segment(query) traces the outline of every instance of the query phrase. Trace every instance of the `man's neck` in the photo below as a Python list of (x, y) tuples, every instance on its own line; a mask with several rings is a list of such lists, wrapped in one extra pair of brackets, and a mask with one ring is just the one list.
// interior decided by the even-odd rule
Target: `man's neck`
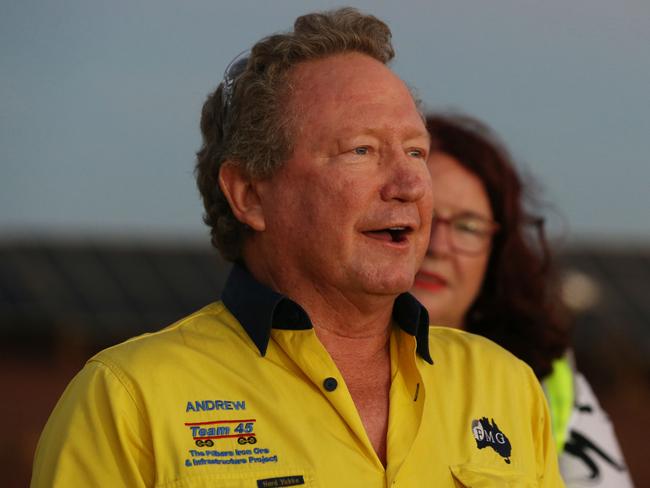
[(319, 339), (331, 356), (351, 390), (356, 385), (375, 383), (389, 371), (390, 359), (389, 345), (390, 341), (390, 327), (379, 333), (353, 337), (340, 335), (336, 332), (320, 327), (315, 327), (315, 331)]
[[(346, 338), (363, 338), (376, 337), (380, 342), (389, 336), (391, 320), (395, 297), (391, 295), (370, 294), (360, 291), (356, 293), (344, 292), (317, 279), (308, 279), (291, 269), (277, 269), (271, 266), (257, 254), (252, 253), (244, 259), (249, 272), (261, 283), (276, 291), (285, 295), (300, 305), (307, 313), (315, 329), (327, 331), (328, 337), (341, 339)], [(372, 350), (374, 346), (372, 341), (360, 341)]]

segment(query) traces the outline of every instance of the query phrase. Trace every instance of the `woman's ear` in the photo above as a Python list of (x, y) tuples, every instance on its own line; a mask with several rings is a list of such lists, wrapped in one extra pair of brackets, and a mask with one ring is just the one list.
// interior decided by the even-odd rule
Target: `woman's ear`
[(264, 231), (266, 227), (264, 214), (260, 199), (255, 182), (242, 167), (241, 165), (231, 161), (225, 161), (221, 166), (219, 172), (219, 184), (221, 189), (229, 203), (233, 213), (238, 220), (256, 231)]

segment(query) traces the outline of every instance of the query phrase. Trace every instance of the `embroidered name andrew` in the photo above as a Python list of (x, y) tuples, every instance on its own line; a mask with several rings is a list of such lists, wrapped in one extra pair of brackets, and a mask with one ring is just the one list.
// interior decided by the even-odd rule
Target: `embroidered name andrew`
[(195, 401), (188, 401), (186, 407), (186, 412), (210, 411), (219, 410), (246, 410), (246, 402), (244, 401), (211, 400), (197, 400)]

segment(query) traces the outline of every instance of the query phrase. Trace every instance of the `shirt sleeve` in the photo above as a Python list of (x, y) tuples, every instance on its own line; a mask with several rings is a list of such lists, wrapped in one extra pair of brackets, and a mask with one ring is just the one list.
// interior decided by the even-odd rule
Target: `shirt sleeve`
[(31, 483), (31, 487), (116, 486), (143, 487), (153, 485), (153, 458), (151, 450), (151, 436), (132, 394), (119, 377), (119, 372), (97, 360), (91, 360), (69, 384), (52, 413), (39, 440), (35, 456)]

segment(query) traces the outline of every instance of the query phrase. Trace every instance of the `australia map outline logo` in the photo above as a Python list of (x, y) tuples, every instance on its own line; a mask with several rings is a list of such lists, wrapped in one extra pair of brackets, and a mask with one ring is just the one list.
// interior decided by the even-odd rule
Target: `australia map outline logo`
[(512, 447), (507, 437), (499, 428), (494, 420), (489, 421), (487, 417), (482, 417), (481, 419), (472, 421), (472, 433), (476, 442), (478, 449), (483, 449), (489, 447), (502, 457), (507, 464), (511, 463), (510, 456), (511, 458)]

